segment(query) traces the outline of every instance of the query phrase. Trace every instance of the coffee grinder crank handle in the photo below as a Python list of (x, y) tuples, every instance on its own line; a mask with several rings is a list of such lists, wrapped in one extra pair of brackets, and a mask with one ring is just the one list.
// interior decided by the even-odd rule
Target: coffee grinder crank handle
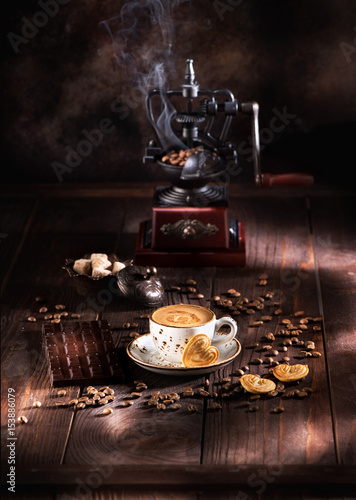
[(259, 105), (256, 101), (251, 102), (241, 103), (240, 108), (243, 113), (251, 114), (252, 136), (253, 159), (255, 184), (259, 186), (262, 184), (262, 180), (260, 158), (260, 149), (259, 126)]

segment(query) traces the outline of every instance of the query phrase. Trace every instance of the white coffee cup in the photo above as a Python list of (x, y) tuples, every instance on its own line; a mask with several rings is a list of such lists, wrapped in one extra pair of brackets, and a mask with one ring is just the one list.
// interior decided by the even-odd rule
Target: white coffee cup
[[(217, 320), (214, 312), (204, 307), (190, 304), (181, 304), (162, 307), (156, 310), (149, 317), (150, 331), (155, 345), (160, 354), (167, 360), (171, 362), (178, 363), (182, 362), (182, 357), (185, 347), (189, 341), (194, 335), (202, 333), (208, 336), (213, 346), (217, 346), (231, 341), (236, 335), (238, 328), (234, 319), (230, 317), (223, 317)], [(226, 334), (218, 330), (224, 325), (230, 326), (230, 332)]]

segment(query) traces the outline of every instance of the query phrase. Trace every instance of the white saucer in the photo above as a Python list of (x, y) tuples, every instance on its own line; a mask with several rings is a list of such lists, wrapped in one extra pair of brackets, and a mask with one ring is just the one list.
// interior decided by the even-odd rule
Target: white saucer
[(197, 375), (215, 371), (230, 363), (241, 351), (241, 345), (237, 339), (233, 339), (225, 344), (217, 346), (219, 353), (219, 357), (217, 362), (210, 365), (195, 367), (185, 367), (180, 363), (173, 363), (168, 361), (159, 354), (154, 344), (151, 334), (147, 333), (138, 337), (129, 343), (126, 350), (129, 357), (138, 365), (152, 372), (165, 375), (184, 376)]

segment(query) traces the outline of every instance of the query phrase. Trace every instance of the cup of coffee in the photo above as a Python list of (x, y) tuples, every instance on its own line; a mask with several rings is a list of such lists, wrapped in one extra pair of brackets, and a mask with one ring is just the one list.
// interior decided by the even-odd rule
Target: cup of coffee
[[(237, 332), (237, 325), (234, 319), (230, 317), (224, 317), (217, 320), (214, 312), (207, 308), (201, 306), (188, 304), (180, 304), (162, 307), (154, 311), (150, 316), (150, 331), (155, 345), (160, 354), (167, 360), (171, 362), (178, 363), (182, 362), (182, 356), (185, 348), (190, 339), (197, 334), (203, 333), (207, 335), (211, 341), (211, 345), (216, 346), (228, 342), (234, 338)], [(224, 325), (230, 326), (230, 332), (225, 334), (218, 331)]]

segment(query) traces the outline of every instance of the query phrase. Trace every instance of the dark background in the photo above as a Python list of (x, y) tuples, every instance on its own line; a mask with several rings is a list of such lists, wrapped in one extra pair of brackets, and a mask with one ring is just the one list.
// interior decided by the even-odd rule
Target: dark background
[[(167, 73), (168, 87), (177, 87), (182, 83), (186, 58), (193, 58), (198, 82), (205, 88), (229, 87), (240, 102), (255, 100), (260, 104), (260, 123), (262, 146), (262, 167), (265, 172), (309, 171), (314, 173), (318, 183), (349, 184), (355, 164), (356, 76), (356, 0), (265, 0), (177, 1), (150, 3), (167, 8), (170, 4), (172, 24), (172, 51), (168, 58), (175, 72)], [(164, 177), (157, 167), (142, 164), (145, 145), (154, 136), (142, 105), (142, 94), (138, 94), (131, 73), (121, 63), (117, 47), (119, 39), (114, 37), (115, 45), (102, 22), (119, 15), (125, 1), (62, 0), (62, 5), (54, 0), (40, 2), (20, 0), (7, 3), (2, 25), (4, 47), (1, 68), (2, 98), (2, 181), (36, 183), (165, 181)], [(82, 130), (97, 129), (104, 118), (112, 120), (114, 126), (79, 164), (56, 174), (53, 161), (66, 166), (67, 147), (76, 149), (84, 137)], [(128, 51), (159, 59), (160, 39), (156, 37), (157, 26), (147, 23)], [(248, 139), (250, 132), (249, 118), (238, 115), (231, 130), (231, 139), (237, 144)], [(239, 160), (244, 171), (232, 180), (252, 181), (252, 165), (242, 153)], [(270, 129), (277, 111), (293, 116), (278, 133)], [(48, 1), (58, 12), (52, 16), (40, 14)], [(114, 102), (126, 104), (126, 114), (111, 111)], [(30, 29), (34, 22), (43, 26)]]

